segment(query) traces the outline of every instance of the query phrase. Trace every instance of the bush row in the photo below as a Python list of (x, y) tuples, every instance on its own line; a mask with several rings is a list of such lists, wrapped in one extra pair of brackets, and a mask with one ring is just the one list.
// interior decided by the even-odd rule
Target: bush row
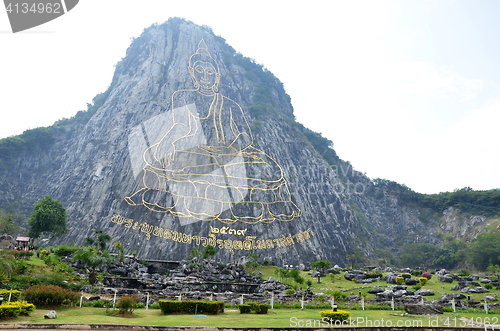
[(15, 251), (11, 251), (11, 254), (16, 258), (26, 259), (30, 259), (34, 254), (34, 252), (30, 251), (19, 251), (13, 250)]
[(74, 306), (79, 298), (79, 294), (73, 291), (64, 289), (58, 286), (50, 285), (34, 285), (24, 291), (23, 295), (25, 299), (29, 302), (33, 303), (38, 306), (59, 306), (63, 305), (70, 306)]
[(24, 301), (16, 301), (14, 302), (10, 302), (2, 303), (0, 306), (0, 319), (7, 317), (16, 317), (20, 315), (20, 314), (29, 315), (29, 313), (34, 311), (36, 307), (32, 304)]
[(268, 313), (269, 305), (265, 304), (250, 302), (247, 304), (239, 304), (238, 307), (241, 314), (250, 313), (253, 311), (257, 314), (266, 314)]
[(224, 313), (224, 302), (212, 301), (185, 301), (163, 300), (158, 301), (160, 308), (163, 314), (178, 313), (187, 313), (194, 314), (195, 312), (199, 313), (212, 314), (216, 314), (219, 312)]

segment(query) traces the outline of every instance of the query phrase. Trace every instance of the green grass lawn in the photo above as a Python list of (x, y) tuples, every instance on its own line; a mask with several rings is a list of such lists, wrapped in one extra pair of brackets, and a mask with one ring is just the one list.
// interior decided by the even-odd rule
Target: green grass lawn
[[(268, 314), (263, 315), (251, 314), (241, 314), (235, 309), (226, 309), (225, 313), (217, 315), (209, 315), (205, 317), (196, 317), (192, 315), (162, 315), (160, 310), (154, 309), (147, 310), (143, 309), (134, 310), (134, 317), (123, 317), (109, 316), (104, 308), (74, 308), (63, 310), (57, 310), (57, 319), (49, 320), (42, 317), (51, 309), (38, 309), (29, 316), (21, 316), (16, 320), (0, 321), (0, 323), (15, 323), (23, 322), (27, 323), (90, 324), (116, 324), (139, 325), (186, 326), (207, 326), (230, 327), (237, 325), (243, 325), (249, 327), (295, 327), (300, 326), (325, 327), (324, 323), (320, 326), (320, 319), (319, 310), (313, 309), (307, 309), (303, 311), (299, 309), (282, 309), (270, 310)], [(483, 313), (446, 313), (440, 316), (394, 316), (392, 311), (384, 311), (376, 310), (368, 311), (356, 310), (351, 312), (351, 320), (349, 326), (405, 326), (461, 326), (473, 326), (470, 322), (471, 318), (475, 321), (483, 321), (487, 315)], [(490, 321), (498, 323), (499, 314), (489, 315)], [(403, 311), (395, 311), (399, 314), (403, 314)], [(475, 323), (473, 327), (482, 327)], [(466, 317), (467, 321), (459, 320)]]

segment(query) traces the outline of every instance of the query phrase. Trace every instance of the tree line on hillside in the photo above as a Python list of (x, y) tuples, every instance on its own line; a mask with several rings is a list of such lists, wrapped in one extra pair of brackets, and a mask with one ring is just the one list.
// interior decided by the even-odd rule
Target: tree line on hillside
[[(491, 229), (477, 235), (475, 239), (467, 243), (463, 240), (454, 239), (451, 235), (444, 235), (444, 242), (439, 245), (424, 243), (408, 243), (401, 248), (398, 255), (395, 257), (389, 249), (382, 249), (377, 251), (378, 258), (376, 262), (381, 267), (391, 266), (417, 268), (424, 269), (437, 269), (444, 268), (450, 270), (465, 268), (483, 271), (494, 268), (500, 269), (500, 232)], [(360, 249), (356, 247), (347, 255), (352, 267), (363, 265), (374, 261), (368, 260)]]
[(378, 178), (373, 180), (376, 187), (382, 187), (386, 189), (389, 194), (397, 195), (402, 201), (418, 208), (426, 208), (435, 213), (437, 217), (441, 216), (444, 210), (450, 207), (454, 207), (462, 213), (469, 215), (479, 215), (487, 217), (491, 217), (500, 216), (500, 189), (484, 190), (482, 191), (478, 190), (476, 191), (469, 187), (465, 187), (460, 189), (456, 189), (452, 192), (443, 192), (436, 194), (423, 194), (415, 192), (405, 185), (397, 183), (393, 181)]

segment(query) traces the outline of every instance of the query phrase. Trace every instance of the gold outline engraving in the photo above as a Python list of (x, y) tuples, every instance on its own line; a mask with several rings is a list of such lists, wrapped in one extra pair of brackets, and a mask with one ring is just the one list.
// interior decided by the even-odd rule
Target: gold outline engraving
[(289, 221), (301, 216), (301, 210), (293, 203), (282, 169), (277, 162), (264, 152), (254, 147), (252, 134), (240, 104), (218, 93), (218, 85), (221, 78), (217, 61), (211, 56), (203, 39), (199, 42), (198, 49), (190, 58), (188, 68), (195, 88), (175, 91), (172, 95), (171, 125), (159, 141), (145, 149), (143, 154), (142, 183), (143, 187), (130, 196), (124, 198), (129, 205), (142, 205), (153, 211), (168, 213), (178, 217), (182, 225), (200, 221), (218, 220), (227, 224), (239, 222), (251, 224), (260, 223), (271, 223), (276, 220)]

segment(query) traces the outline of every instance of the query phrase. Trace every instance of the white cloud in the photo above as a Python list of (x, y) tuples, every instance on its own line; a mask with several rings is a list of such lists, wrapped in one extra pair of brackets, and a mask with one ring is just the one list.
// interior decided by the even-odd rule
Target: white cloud
[(468, 101), (475, 97), (483, 88), (483, 81), (479, 79), (473, 79), (464, 77), (456, 72), (451, 68), (446, 67), (434, 68), (427, 62), (421, 61), (395, 64), (388, 68), (387, 82), (401, 95), (420, 94), (434, 96), (443, 99), (457, 99), (463, 101)]

